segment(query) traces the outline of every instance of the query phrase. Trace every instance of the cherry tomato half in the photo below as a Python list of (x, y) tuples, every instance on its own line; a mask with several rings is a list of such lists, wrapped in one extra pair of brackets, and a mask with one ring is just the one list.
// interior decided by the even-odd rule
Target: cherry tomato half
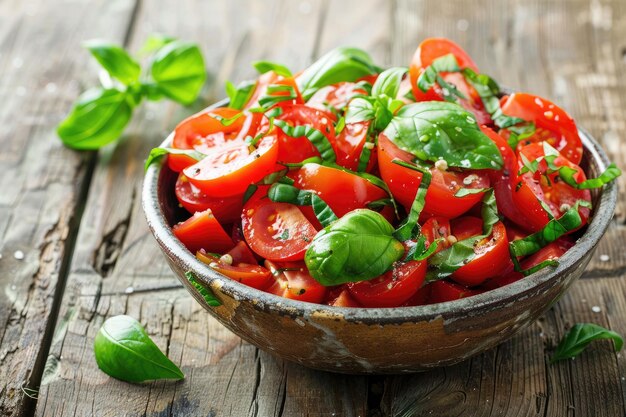
[(177, 224), (173, 226), (173, 232), (180, 241), (194, 254), (201, 249), (205, 249), (208, 252), (213, 252), (222, 254), (231, 249), (234, 245), (231, 238), (224, 230), (218, 221), (213, 215), (209, 208), (205, 211), (196, 213), (184, 222)]
[(180, 204), (188, 211), (192, 214), (196, 212), (203, 211), (210, 209), (215, 217), (223, 224), (228, 224), (233, 222), (240, 218), (241, 210), (243, 206), (243, 194), (226, 197), (211, 197), (206, 194), (191, 184), (183, 174), (180, 174), (177, 180), (175, 188), (175, 194)]
[(264, 290), (271, 284), (272, 278), (271, 272), (267, 269), (257, 264), (237, 263), (229, 264), (223, 261), (219, 258), (199, 250), (196, 254), (197, 259), (208, 265), (213, 269), (234, 280), (242, 283), (246, 285), (257, 289)]
[(326, 297), (328, 289), (312, 278), (308, 271), (304, 262), (274, 262), (267, 260), (265, 263), (266, 267), (270, 270), (274, 278), (274, 282), (266, 291), (286, 298), (314, 303), (321, 303)]

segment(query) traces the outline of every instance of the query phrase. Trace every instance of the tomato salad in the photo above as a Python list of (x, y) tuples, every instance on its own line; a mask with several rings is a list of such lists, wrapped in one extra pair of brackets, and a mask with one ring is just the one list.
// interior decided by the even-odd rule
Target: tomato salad
[(495, 80), (480, 72), (471, 58), (451, 40), (432, 38), (420, 43), (409, 67), (379, 68), (363, 50), (338, 47), (296, 75), (280, 64), (264, 61), (253, 64), (260, 74), (256, 80), (235, 85), (227, 83), (228, 107), (210, 108), (184, 120), (176, 127), (170, 147), (153, 149), (146, 166), (165, 155), (168, 168), (179, 173), (174, 192), (180, 204), (191, 216), (173, 227), (174, 234), (200, 260), (223, 275), (257, 289), (291, 299), (347, 307), (396, 307), (437, 303), (463, 298), (506, 285), (545, 267), (553, 267), (575, 241), (575, 233), (588, 223), (591, 213), (591, 189), (601, 187), (621, 174), (613, 164), (597, 178), (588, 179), (580, 166), (584, 150), (574, 121), (566, 112), (545, 98), (525, 93), (503, 94)]

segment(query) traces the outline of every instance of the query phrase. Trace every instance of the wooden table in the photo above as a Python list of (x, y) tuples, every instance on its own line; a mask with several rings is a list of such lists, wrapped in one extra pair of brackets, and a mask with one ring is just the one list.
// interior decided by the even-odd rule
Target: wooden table
[[(602, 142), (614, 161), (626, 165), (626, 0), (466, 0), (462, 1), (308, 0), (219, 1), (215, 0), (4, 0), (0, 2), (0, 304), (0, 416), (404, 416), (623, 416), (626, 408), (626, 359), (607, 342), (595, 343), (577, 359), (549, 366), (547, 359), (566, 330), (575, 322), (595, 322), (626, 335), (626, 237), (625, 198), (621, 198), (614, 221), (585, 274), (552, 310), (509, 342), (459, 365), (414, 375), (391, 377), (353, 377), (312, 371), (274, 358), (239, 339), (213, 320), (180, 285), (168, 268), (145, 224), (139, 198), (145, 157), (183, 117), (224, 96), (223, 82), (253, 77), (252, 59), (272, 59), (299, 70), (329, 48), (344, 44), (365, 48), (382, 65), (406, 65), (419, 41), (426, 36), (449, 36), (464, 46), (482, 68), (504, 84), (543, 95), (563, 105)], [(100, 36), (137, 50), (148, 34), (158, 31), (201, 43), (210, 77), (200, 102), (191, 110), (166, 102), (143, 104), (120, 142), (96, 152), (75, 152), (61, 146), (54, 129), (80, 92), (96, 82), (96, 64), (80, 46), (80, 41)], [(126, 313), (140, 320), (156, 342), (187, 374), (185, 381), (133, 385), (114, 380), (98, 370), (93, 357), (93, 337), (106, 317)]]

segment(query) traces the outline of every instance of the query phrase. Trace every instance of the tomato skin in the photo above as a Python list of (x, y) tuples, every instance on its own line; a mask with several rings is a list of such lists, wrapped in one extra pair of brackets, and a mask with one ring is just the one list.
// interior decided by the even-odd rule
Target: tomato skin
[[(336, 138), (336, 163), (341, 166), (353, 171), (357, 171), (361, 154), (368, 138), (368, 130), (370, 122), (359, 122), (357, 123), (348, 123)], [(376, 148), (373, 148), (366, 169), (367, 172), (371, 172), (376, 162)]]
[(502, 156), (504, 165), (501, 171), (490, 170), (490, 175), (494, 190), (498, 211), (510, 220), (525, 230), (534, 231), (541, 230), (549, 220), (548, 216), (535, 196), (527, 177), (518, 176), (519, 167), (517, 158), (503, 137), (486, 126), (481, 126), (481, 130), (496, 144)]
[(268, 199), (261, 199), (254, 201), (249, 201), (244, 207), (242, 215), (242, 226), (245, 239), (251, 249), (260, 256), (266, 259), (274, 261), (291, 261), (304, 259), (305, 252), (317, 231), (297, 207), (293, 204), (273, 202)]
[(449, 247), (450, 245), (448, 238), (451, 234), (451, 225), (449, 219), (442, 217), (436, 216), (428, 219), (421, 227), (421, 233), (425, 236), (428, 243), (431, 244), (437, 240), (442, 239), (434, 253), (436, 253)]
[(267, 269), (255, 263), (253, 264), (239, 263), (231, 265), (224, 262), (218, 258), (199, 250), (196, 254), (197, 259), (208, 265), (213, 269), (234, 280), (256, 289), (264, 290), (270, 285), (272, 277), (271, 272)]
[(323, 87), (316, 92), (306, 103), (309, 107), (326, 111), (331, 110), (329, 111), (343, 112), (352, 98), (359, 95), (367, 95), (367, 92), (360, 86), (356, 83), (348, 82), (342, 82), (324, 87)]
[(278, 151), (278, 143), (275, 136), (265, 136), (258, 144), (256, 150), (250, 152), (249, 146), (244, 143), (226, 146), (212, 152), (199, 162), (187, 168), (183, 172), (192, 184), (205, 193), (215, 197), (225, 197), (243, 194), (250, 184), (258, 181), (275, 170)]
[(330, 290), (326, 299), (326, 304), (331, 306), (342, 307), (362, 307), (351, 295), (349, 291), (345, 285), (342, 285), (337, 288)]
[(245, 241), (238, 241), (235, 245), (227, 254), (231, 256), (233, 260), (233, 264), (238, 264), (242, 263), (252, 265), (258, 264), (257, 260)]
[[(476, 286), (482, 284), (486, 279), (497, 275), (505, 271), (510, 261), (506, 230), (502, 222), (498, 222), (493, 227), (492, 234), (486, 238), (479, 241), (474, 250), (476, 257), (467, 264), (458, 269), (449, 277), (456, 282), (466, 286)], [(482, 220), (477, 219), (480, 225), (477, 231), (474, 227), (474, 225), (462, 224), (460, 222), (452, 223), (452, 231), (459, 241), (482, 233)], [(463, 227), (467, 227), (464, 231)]]
[(202, 248), (208, 252), (213, 252), (222, 254), (228, 252), (234, 245), (231, 238), (224, 230), (218, 221), (213, 215), (209, 208), (205, 211), (196, 213), (184, 222), (174, 225), (172, 230), (176, 237), (194, 254)]
[[(424, 213), (436, 216), (451, 218), (457, 217), (464, 213), (481, 200), (484, 193), (470, 194), (463, 197), (455, 197), (456, 192), (462, 188), (488, 188), (490, 183), (488, 176), (485, 172), (467, 172), (443, 171), (434, 168), (431, 169), (432, 179), (426, 195)], [(421, 173), (399, 165), (392, 162), (395, 158), (407, 162), (413, 161), (414, 156), (400, 149), (385, 135), (381, 133), (378, 140), (378, 164), (382, 178), (387, 184), (394, 198), (409, 210), (417, 192), (422, 177)], [(464, 179), (471, 176), (475, 179), (469, 184), (464, 184)]]
[(349, 289), (351, 295), (361, 304), (366, 307), (397, 307), (408, 301), (420, 288), (424, 281), (427, 268), (427, 261), (411, 261), (395, 265), (392, 270), (387, 272), (381, 276), (368, 281), (364, 281), (346, 284)]
[[(260, 75), (256, 82), (255, 89), (248, 102), (244, 107), (244, 110), (248, 110), (259, 106), (259, 100), (265, 95), (267, 95), (267, 90), (270, 85), (283, 85), (293, 87), (296, 93), (296, 98), (290, 101), (279, 102), (278, 106), (283, 106), (291, 104), (303, 104), (304, 102), (294, 78), (292, 77), (284, 77), (279, 75), (272, 71), (269, 71), (261, 75)], [(286, 91), (284, 92), (276, 92), (270, 95), (272, 96), (286, 96), (290, 94)]]
[(273, 262), (266, 259), (265, 265), (270, 271), (275, 280), (266, 290), (267, 292), (290, 299), (314, 303), (322, 303), (328, 294), (328, 289), (316, 281), (309, 273), (304, 262)]
[(180, 174), (175, 185), (175, 193), (179, 202), (186, 210), (192, 214), (210, 209), (215, 217), (223, 224), (229, 224), (239, 219), (243, 203), (243, 195), (236, 195), (228, 197), (210, 197), (192, 185), (183, 174)]
[(369, 202), (381, 199), (387, 198), (387, 193), (382, 189), (374, 185), (365, 179), (351, 173), (334, 168), (312, 163), (308, 163), (291, 175), (294, 180), (294, 185), (301, 189), (315, 191), (321, 199), (325, 201), (337, 216), (340, 217), (358, 208), (365, 208)]
[(583, 148), (575, 122), (568, 113), (547, 99), (535, 95), (524, 93), (514, 93), (501, 101), (502, 112), (507, 115), (534, 122), (538, 130), (534, 135), (519, 143), (518, 150), (526, 144), (546, 140), (566, 158), (576, 165), (581, 163)]
[(484, 292), (484, 290), (478, 289), (470, 289), (461, 285), (443, 280), (439, 280), (428, 285), (430, 288), (430, 296), (427, 304), (433, 304), (457, 300), (463, 298), (470, 297)]

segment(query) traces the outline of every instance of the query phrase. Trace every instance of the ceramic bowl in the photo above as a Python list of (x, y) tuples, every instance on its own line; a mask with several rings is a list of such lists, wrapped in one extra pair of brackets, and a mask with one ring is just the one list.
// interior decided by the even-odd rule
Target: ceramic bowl
[[(412, 372), (457, 363), (500, 344), (534, 321), (553, 305), (583, 272), (612, 218), (617, 198), (617, 185), (612, 183), (594, 193), (594, 213), (586, 231), (569, 251), (562, 256), (558, 268), (547, 268), (509, 285), (468, 298), (434, 305), (394, 308), (341, 308), (290, 300), (249, 287), (227, 278), (196, 259), (172, 233), (170, 226), (181, 219), (177, 215), (178, 205), (173, 190), (177, 176), (166, 165), (153, 164), (146, 173), (142, 197), (143, 206), (149, 227), (173, 271), (191, 294), (213, 316), (238, 336), (273, 355), (311, 368), (344, 373), (391, 373)], [(582, 129), (580, 134), (586, 152), (582, 165), (589, 176), (596, 176), (608, 166), (608, 159), (596, 141)], [(185, 271), (193, 271), (201, 283), (212, 290), (222, 304), (216, 307), (210, 306), (185, 277)], [(170, 136), (161, 146), (169, 146)]]

